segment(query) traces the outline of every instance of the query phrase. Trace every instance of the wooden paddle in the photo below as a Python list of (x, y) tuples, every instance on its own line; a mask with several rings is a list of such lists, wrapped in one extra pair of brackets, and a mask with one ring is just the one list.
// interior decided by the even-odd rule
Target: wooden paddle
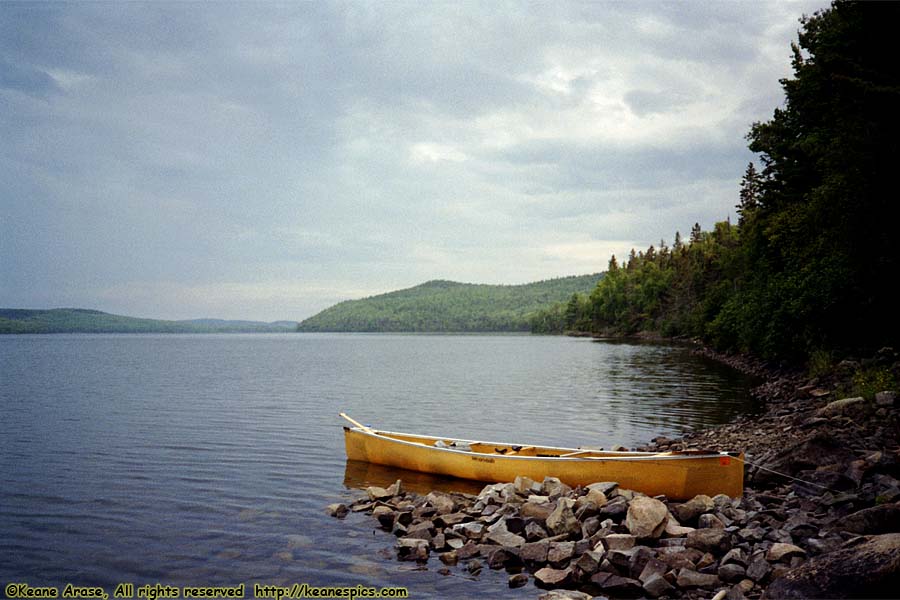
[(344, 412), (340, 412), (338, 415), (345, 419), (351, 423), (355, 426), (369, 433), (376, 433), (371, 428), (362, 424), (350, 417), (346, 414)]

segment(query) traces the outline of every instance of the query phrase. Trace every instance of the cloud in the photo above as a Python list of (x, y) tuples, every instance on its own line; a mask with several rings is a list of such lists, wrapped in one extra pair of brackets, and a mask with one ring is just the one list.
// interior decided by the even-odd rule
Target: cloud
[(489, 283), (514, 283), (604, 269), (611, 253), (621, 254), (688, 230), (695, 220), (707, 228), (733, 211), (738, 181), (750, 156), (743, 137), (752, 121), (767, 119), (782, 97), (777, 78), (790, 74), (789, 47), (800, 14), (820, 8), (818, 3), (560, 3), (550, 4), (430, 3), (380, 3), (0, 3), (0, 244), (0, 306), (82, 306), (145, 316), (300, 319), (340, 299), (405, 287), (438, 277)]

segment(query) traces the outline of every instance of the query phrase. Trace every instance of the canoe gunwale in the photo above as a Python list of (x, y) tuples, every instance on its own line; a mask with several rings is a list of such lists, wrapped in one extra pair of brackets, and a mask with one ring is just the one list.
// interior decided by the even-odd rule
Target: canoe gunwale
[[(402, 445), (417, 449), (423, 449), (463, 455), (475, 455), (501, 458), (505, 460), (579, 462), (590, 463), (610, 461), (625, 462), (711, 459), (726, 456), (739, 459), (742, 453), (709, 450), (679, 451), (663, 453), (628, 451), (582, 450), (586, 452), (601, 452), (612, 456), (596, 456), (592, 457), (578, 456), (535, 456), (481, 452), (436, 446), (429, 444), (398, 439), (392, 436), (402, 436), (427, 440), (449, 440), (471, 444), (506, 446), (520, 445), (490, 441), (468, 440), (450, 437), (430, 436), (378, 430), (367, 430), (357, 427), (343, 426), (344, 430), (384, 440), (389, 443)], [(537, 448), (555, 451), (583, 451), (580, 449), (549, 446), (540, 446)]]

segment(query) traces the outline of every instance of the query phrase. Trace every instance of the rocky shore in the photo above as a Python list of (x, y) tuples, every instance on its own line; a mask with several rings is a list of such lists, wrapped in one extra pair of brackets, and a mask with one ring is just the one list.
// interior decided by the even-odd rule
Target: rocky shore
[[(476, 576), (482, 569), (506, 569), (511, 588), (535, 584), (540, 598), (767, 598), (900, 598), (900, 403), (894, 390), (883, 390), (870, 399), (842, 395), (859, 364), (843, 364), (826, 377), (808, 379), (796, 373), (768, 371), (763, 365), (725, 357), (736, 367), (766, 376), (766, 382), (755, 391), (765, 403), (763, 412), (714, 429), (689, 433), (678, 439), (657, 438), (638, 450), (698, 449), (745, 450), (747, 462), (747, 486), (742, 498), (698, 496), (684, 503), (622, 489), (614, 482), (601, 482), (573, 489), (553, 477), (538, 483), (525, 478), (485, 486), (479, 495), (433, 491), (424, 495), (405, 491), (400, 480), (387, 488), (371, 487), (354, 503), (329, 505), (328, 513), (340, 518), (352, 511), (370, 513), (380, 527), (394, 534), (397, 560), (432, 564), (446, 575), (457, 569)], [(875, 358), (896, 371), (900, 365), (892, 351), (884, 350)]]

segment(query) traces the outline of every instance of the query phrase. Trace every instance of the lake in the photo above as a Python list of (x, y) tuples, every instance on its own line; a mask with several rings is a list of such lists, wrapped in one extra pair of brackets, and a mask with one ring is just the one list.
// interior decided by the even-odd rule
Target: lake
[(252, 583), (408, 587), (410, 598), (485, 596), (508, 598), (536, 598), (535, 587), (508, 590), (505, 573), (486, 570), (474, 580), (461, 570), (441, 577), (434, 557), (425, 569), (393, 560), (391, 535), (375, 529), (371, 518), (354, 513), (343, 521), (324, 516), (325, 505), (351, 499), (359, 486), (402, 478), (412, 487), (476, 490), (482, 487), (345, 462), (339, 410), (377, 428), (495, 441), (569, 446), (622, 444), (629, 447), (691, 428), (721, 423), (754, 409), (746, 377), (675, 346), (521, 335), (247, 334), (243, 335), (96, 335), (0, 336), (0, 404), (4, 429), (0, 438), (0, 583), (26, 582), (34, 586), (99, 585), (110, 591), (118, 584), (223, 585), (249, 584), (247, 597), (253, 597)]

